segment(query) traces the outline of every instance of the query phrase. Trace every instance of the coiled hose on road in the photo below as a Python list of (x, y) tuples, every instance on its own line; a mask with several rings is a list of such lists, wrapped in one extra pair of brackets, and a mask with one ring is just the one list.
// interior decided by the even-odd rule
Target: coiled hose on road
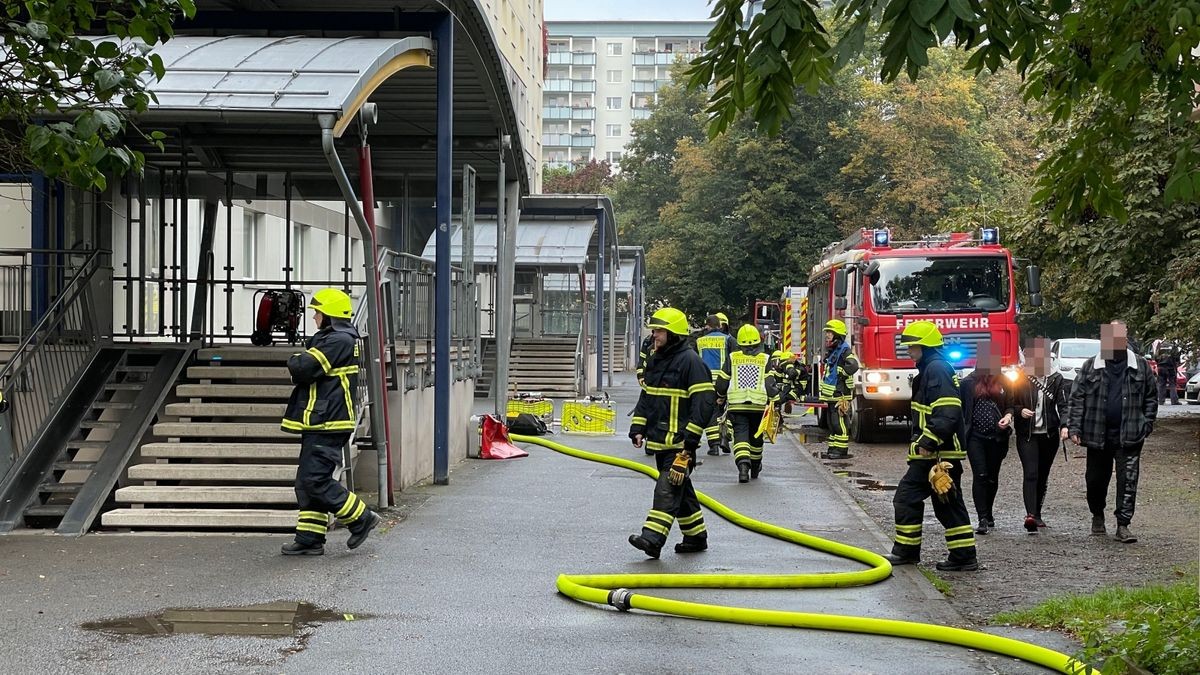
[[(624, 611), (631, 609), (703, 620), (758, 625), (828, 630), (890, 636), (938, 642), (991, 652), (1027, 661), (1059, 672), (1073, 674), (1095, 672), (1086, 664), (1065, 654), (1030, 643), (976, 631), (925, 623), (851, 616), (724, 606), (675, 600), (629, 591), (634, 588), (796, 589), (865, 586), (885, 580), (891, 575), (891, 564), (881, 554), (750, 518), (697, 491), (700, 503), (724, 519), (742, 528), (867, 565), (868, 569), (854, 572), (794, 574), (644, 574), (558, 575), (557, 582), (558, 591), (578, 601), (615, 607)], [(655, 468), (630, 460), (581, 450), (539, 437), (511, 434), (510, 440), (538, 445), (569, 456), (628, 469), (657, 480), (658, 472)]]

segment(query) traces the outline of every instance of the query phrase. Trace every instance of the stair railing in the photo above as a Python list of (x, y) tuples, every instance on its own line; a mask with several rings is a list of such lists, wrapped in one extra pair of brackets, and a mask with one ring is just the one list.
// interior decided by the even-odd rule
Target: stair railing
[(14, 460), (38, 438), (62, 401), (72, 389), (85, 367), (111, 336), (100, 335), (102, 323), (98, 315), (100, 286), (109, 280), (96, 272), (107, 269), (108, 250), (78, 251), (70, 255), (87, 257), (18, 346), (11, 361), (0, 370), (0, 389), (10, 406), (0, 432), (0, 456)]

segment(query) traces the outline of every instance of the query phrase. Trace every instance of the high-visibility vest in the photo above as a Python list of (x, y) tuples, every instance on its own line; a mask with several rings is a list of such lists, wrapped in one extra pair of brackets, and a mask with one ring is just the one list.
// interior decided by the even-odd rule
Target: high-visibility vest
[(730, 381), (727, 394), (729, 404), (747, 403), (765, 406), (768, 402), (768, 397), (766, 389), (766, 371), (769, 358), (766, 353), (760, 353), (756, 355), (749, 355), (742, 352), (735, 352), (730, 355)]
[(696, 339), (697, 350), (702, 359), (712, 372), (715, 380), (716, 375), (724, 366), (728, 336), (720, 331), (715, 331)]

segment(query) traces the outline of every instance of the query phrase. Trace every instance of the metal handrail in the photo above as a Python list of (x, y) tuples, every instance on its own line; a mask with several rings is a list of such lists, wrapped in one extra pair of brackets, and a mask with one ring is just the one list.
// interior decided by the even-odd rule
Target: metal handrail
[[(99, 261), (110, 252), (103, 250), (94, 250), (90, 254), (18, 346), (11, 361), (0, 370), (0, 385), (10, 405), (11, 455), (16, 456), (33, 440), (52, 414), (58, 401), (70, 390), (83, 367), (90, 361), (101, 345), (95, 303), (89, 292), (93, 275), (102, 268)], [(13, 396), (19, 392), (37, 392), (36, 396)], [(10, 438), (5, 434), (3, 441), (8, 442)], [(77, 325), (68, 325), (69, 320)]]
[(582, 395), (587, 394), (586, 374), (583, 368), (585, 331), (583, 326), (586, 313), (586, 309), (580, 315), (580, 324), (577, 337), (577, 342), (575, 352), (575, 370), (576, 374), (577, 394)]

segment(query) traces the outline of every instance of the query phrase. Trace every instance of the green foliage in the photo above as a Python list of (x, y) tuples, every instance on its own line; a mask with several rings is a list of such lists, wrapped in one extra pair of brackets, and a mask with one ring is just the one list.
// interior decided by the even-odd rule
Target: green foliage
[[(153, 98), (146, 90), (146, 80), (161, 78), (165, 71), (161, 58), (149, 54), (149, 49), (173, 35), (172, 22), (178, 16), (194, 16), (194, 0), (144, 0), (98, 3), (87, 0), (25, 0), (6, 3), (0, 14), (3, 38), (0, 67), (6, 81), (0, 92), (0, 119), (15, 120), (20, 131), (0, 130), (0, 152), (9, 168), (32, 167), (84, 189), (104, 189), (107, 175), (141, 170), (144, 160), (142, 154), (128, 147), (122, 139), (130, 116), (146, 110)], [(128, 41), (82, 37), (106, 33)], [(161, 142), (162, 133), (142, 134), (153, 143)]]
[(934, 587), (941, 594), (948, 597), (954, 597), (955, 594), (952, 587), (949, 583), (938, 576), (932, 571), (922, 567), (918, 567), (918, 569)]
[[(1200, 58), (1193, 49), (1200, 41), (1200, 0), (1055, 0), (1032, 2), (1025, 0), (836, 0), (834, 20), (822, 21), (810, 0), (766, 0), (763, 13), (745, 26), (740, 0), (716, 0), (708, 43), (710, 51), (693, 62), (688, 85), (697, 91), (713, 87), (707, 114), (708, 131), (714, 135), (729, 129), (742, 111), (748, 111), (761, 129), (776, 134), (790, 115), (792, 91), (799, 86), (811, 91), (831, 81), (830, 72), (854, 61), (872, 39), (881, 36), (876, 64), (882, 82), (892, 82), (903, 72), (913, 81), (933, 65), (930, 52), (942, 44), (953, 44), (969, 56), (963, 67), (976, 73), (1010, 67), (1026, 80), (1024, 94), (1055, 122), (1069, 125), (1059, 128), (1058, 145), (1040, 164), (1038, 202), (1051, 205), (1054, 219), (1090, 211), (1122, 221), (1127, 217), (1113, 154), (1099, 148), (1116, 146), (1118, 155), (1132, 144), (1130, 120), (1138, 118), (1149, 92), (1158, 92), (1167, 103), (1167, 119), (1177, 131), (1168, 152), (1171, 164), (1160, 198), (1168, 205), (1177, 201), (1200, 203), (1200, 127), (1188, 120), (1196, 103), (1194, 83), (1200, 80)], [(1081, 119), (1077, 107), (1088, 101), (1103, 101)], [(830, 26), (841, 36), (829, 46)]]
[(992, 622), (1067, 631), (1084, 641), (1085, 649), (1077, 658), (1094, 663), (1106, 660), (1103, 673), (1121, 673), (1126, 671), (1120, 659), (1125, 658), (1158, 675), (1169, 675), (1200, 672), (1200, 595), (1197, 590), (1199, 581), (1193, 572), (1177, 583), (1139, 588), (1111, 587), (1090, 595), (1066, 595), (1052, 598), (1032, 608), (997, 615)]
[[(1163, 193), (1172, 171), (1172, 149), (1182, 131), (1172, 125), (1170, 107), (1163, 97), (1149, 96), (1137, 117), (1131, 121), (1129, 142), (1101, 142), (1095, 151), (1107, 155), (1113, 168), (1113, 180), (1124, 195), (1120, 205), (1126, 221), (1088, 209), (1079, 215), (1055, 217), (1053, 203), (1013, 227), (1010, 239), (1018, 250), (1043, 266), (1043, 291), (1054, 307), (1078, 321), (1099, 322), (1122, 317), (1141, 337), (1167, 337), (1187, 342), (1200, 335), (1200, 247), (1200, 205), (1193, 203), (1164, 204)], [(1077, 114), (1085, 117), (1109, 104), (1089, 101), (1077, 106)], [(1052, 137), (1056, 128), (1065, 133), (1065, 122), (1047, 132)], [(1062, 146), (1072, 142), (1064, 138)]]
[(611, 191), (614, 180), (608, 161), (592, 161), (571, 167), (548, 168), (543, 174), (543, 194), (606, 194)]

